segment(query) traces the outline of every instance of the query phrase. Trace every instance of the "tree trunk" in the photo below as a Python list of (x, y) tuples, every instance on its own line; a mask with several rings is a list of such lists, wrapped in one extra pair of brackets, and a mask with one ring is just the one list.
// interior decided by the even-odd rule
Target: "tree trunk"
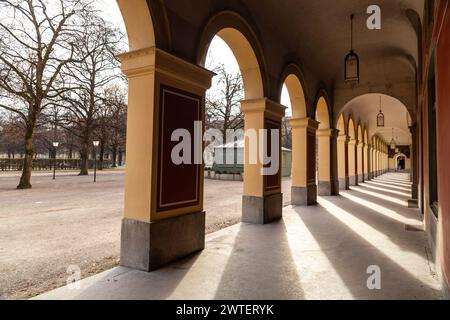
[(105, 149), (104, 151), (104, 145), (103, 140), (100, 145), (100, 152), (98, 166), (98, 170), (103, 170), (104, 153)]
[(112, 147), (112, 168), (116, 168), (117, 166), (117, 146), (115, 143)]
[(32, 189), (31, 181), (32, 163), (34, 151), (33, 141), (34, 133), (34, 122), (27, 125), (25, 139), (25, 156), (23, 160), (23, 166), (22, 173), (19, 184), (16, 189)]
[(119, 166), (122, 166), (123, 164), (123, 152), (121, 148), (119, 148), (119, 154), (118, 158)]
[(84, 139), (80, 150), (80, 156), (81, 160), (80, 167), (80, 171), (79, 176), (89, 175), (89, 145), (88, 140)]

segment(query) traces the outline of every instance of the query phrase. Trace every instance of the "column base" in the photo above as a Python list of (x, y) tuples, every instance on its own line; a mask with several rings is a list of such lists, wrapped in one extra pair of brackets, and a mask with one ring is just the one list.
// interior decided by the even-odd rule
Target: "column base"
[(364, 175), (364, 180), (366, 181), (370, 180), (369, 175), (370, 174), (366, 173)]
[(349, 177), (345, 177), (347, 178), (339, 178), (339, 189), (342, 190), (349, 190), (349, 184), (350, 186)]
[(120, 262), (121, 266), (127, 267), (144, 271), (151, 271), (159, 268), (169, 263), (204, 249), (205, 245), (205, 212), (199, 212), (149, 223), (125, 218), (122, 221), (121, 244), (121, 255)]
[(291, 204), (295, 206), (308, 206), (317, 204), (317, 187), (315, 184), (307, 187), (292, 187), (291, 190)]
[(357, 184), (357, 177), (355, 176), (350, 176), (349, 179), (349, 185), (352, 186), (356, 186)]
[(362, 173), (361, 175), (360, 173), (357, 177), (358, 181), (357, 179), (358, 183), (363, 183), (364, 181)]
[(419, 208), (418, 204), (418, 200), (416, 199), (409, 199), (408, 202), (408, 208)]
[(318, 186), (318, 195), (321, 196), (332, 196), (333, 194), (332, 185), (330, 181), (319, 181)]
[(266, 224), (282, 218), (283, 201), (283, 197), (282, 193), (262, 197), (248, 196), (243, 196), (242, 207), (242, 222), (256, 224)]

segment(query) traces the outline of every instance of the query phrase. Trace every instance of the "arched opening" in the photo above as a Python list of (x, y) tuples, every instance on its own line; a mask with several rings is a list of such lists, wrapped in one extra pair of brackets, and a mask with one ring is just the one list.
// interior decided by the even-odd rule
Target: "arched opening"
[(397, 171), (405, 171), (406, 169), (406, 156), (402, 155), (396, 157)]
[(155, 34), (152, 20), (148, 5), (146, 0), (136, 0), (132, 1), (126, 0), (117, 0), (117, 3), (121, 12), (125, 25), (128, 37), (129, 47), (130, 52), (146, 48), (154, 47), (156, 43)]
[(256, 99), (264, 97), (264, 92), (261, 72), (255, 52), (246, 37), (239, 31), (233, 28), (225, 28), (218, 32), (217, 36), (221, 38), (229, 47), (233, 53), (239, 66), (244, 85), (244, 90), (245, 100)]
[[(221, 37), (215, 36), (208, 47), (205, 63), (205, 67), (215, 73), (211, 87), (206, 93), (205, 114), (205, 142), (203, 155), (205, 172), (204, 187), (204, 209), (207, 213), (206, 218), (206, 232), (210, 233), (239, 222), (241, 218), (242, 198), (242, 182), (244, 178), (244, 117), (241, 107), (241, 102), (244, 98), (244, 85), (239, 65), (232, 50)], [(227, 193), (227, 206), (221, 206), (218, 196), (225, 189), (231, 190)]]
[(353, 185), (357, 185), (357, 180), (356, 157), (357, 137), (355, 123), (353, 119), (353, 116), (351, 115), (348, 122), (348, 135), (349, 139), (348, 152), (348, 168), (349, 184), (355, 186)]
[(346, 124), (344, 114), (341, 113), (338, 119), (337, 126), (338, 133), (337, 146), (337, 154), (338, 170), (339, 190), (347, 190), (349, 187), (348, 157), (348, 149), (349, 137), (348, 139)]
[(290, 100), (292, 119), (302, 119), (307, 117), (307, 110), (304, 90), (302, 85), (298, 77), (293, 74), (291, 74), (286, 77), (286, 79), (284, 83)]
[[(410, 148), (412, 141), (412, 136), (409, 128), (412, 122), (410, 112), (399, 98), (383, 94), (370, 93), (361, 95), (354, 98), (345, 104), (342, 108), (341, 114), (352, 116), (355, 127), (355, 159), (350, 155), (353, 151), (353, 143), (350, 137), (349, 149), (349, 172), (351, 185), (356, 185), (360, 183), (382, 174), (389, 170), (391, 165), (394, 170), (396, 166), (393, 163), (392, 152), (389, 152), (388, 144), (394, 139), (396, 145), (406, 150)], [(384, 115), (385, 122), (383, 127), (377, 127), (377, 117), (381, 108)], [(351, 177), (353, 170), (353, 166), (355, 166), (355, 180)], [(358, 119), (357, 125), (354, 120)]]
[(362, 127), (361, 123), (359, 123), (357, 129), (357, 166), (356, 164), (357, 170), (357, 181), (358, 183), (362, 183), (364, 181), (363, 176), (363, 148), (364, 144), (363, 140), (364, 140)]
[(316, 110), (316, 119), (319, 123), (319, 129), (317, 132), (317, 163), (316, 168), (318, 192), (319, 195), (332, 195), (333, 189), (331, 178), (331, 139), (332, 133), (330, 125), (330, 116), (327, 102), (324, 97), (320, 97), (317, 103)]
[[(309, 186), (311, 183), (308, 173), (308, 133), (309, 119), (307, 119), (307, 113), (306, 100), (304, 90), (298, 75), (291, 73), (285, 78), (281, 98), (281, 102), (288, 107), (287, 115), (284, 121), (291, 133), (291, 144), (292, 148), (291, 165), (292, 169), (291, 192), (290, 202), (295, 205), (306, 205), (316, 201), (309, 198), (308, 201)], [(287, 152), (288, 146), (284, 144), (282, 153)], [(292, 67), (295, 71), (297, 67)]]
[(372, 142), (371, 161), (371, 174), (372, 178), (376, 177), (377, 175), (377, 141), (376, 136), (373, 136), (372, 138)]
[(364, 181), (369, 180), (370, 176), (369, 175), (370, 157), (369, 140), (367, 126), (366, 126), (364, 130), (364, 145), (363, 149), (364, 165), (363, 171), (364, 169)]
[[(265, 197), (266, 177), (261, 174), (261, 166), (260, 159), (255, 160), (255, 156), (258, 157), (258, 151), (254, 149), (259, 147), (254, 138), (258, 139), (260, 133), (259, 129), (264, 129), (266, 125), (264, 118), (264, 111), (265, 105), (263, 80), (258, 59), (251, 43), (242, 32), (234, 28), (226, 27), (218, 31), (205, 46), (208, 50), (207, 54), (201, 53), (199, 57), (206, 57), (210, 55), (211, 44), (219, 39), (230, 50), (226, 54), (222, 53), (222, 57), (229, 55), (234, 56), (242, 82), (242, 97), (236, 99), (228, 95), (236, 90), (228, 86), (233, 85), (233, 77), (229, 78), (221, 71), (217, 77), (222, 78), (216, 85), (216, 90), (227, 93), (221, 97), (223, 101), (207, 106), (207, 117), (211, 116), (214, 112), (208, 113), (208, 108), (215, 109), (216, 113), (224, 115), (219, 122), (215, 121), (216, 125), (205, 129), (217, 129), (217, 125), (224, 134), (222, 138), (222, 145), (215, 147), (215, 155), (212, 170), (215, 175), (227, 173), (239, 173), (243, 178), (243, 199), (250, 197)], [(231, 117), (238, 118), (230, 112), (233, 108), (243, 124), (238, 126), (230, 121), (230, 126), (225, 126)], [(208, 58), (201, 58), (200, 63), (207, 68), (212, 68), (206, 63)], [(240, 208), (246, 207), (246, 203), (236, 201), (235, 205)], [(244, 209), (242, 219), (246, 220), (248, 211)], [(234, 130), (226, 134), (225, 130)], [(218, 162), (223, 159), (222, 163)], [(258, 115), (262, 114), (262, 118)]]

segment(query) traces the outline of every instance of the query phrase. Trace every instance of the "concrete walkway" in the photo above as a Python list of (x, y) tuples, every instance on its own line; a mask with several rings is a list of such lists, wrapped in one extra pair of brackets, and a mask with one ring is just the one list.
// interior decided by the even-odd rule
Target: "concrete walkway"
[[(343, 192), (340, 197), (324, 197), (319, 199), (319, 205), (311, 207), (285, 207), (283, 220), (264, 226), (239, 224), (208, 236), (205, 250), (199, 254), (152, 273), (148, 273), (122, 268), (116, 268), (80, 281), (78, 290), (64, 287), (39, 296), (35, 299), (245, 299), (441, 299), (438, 280), (434, 274), (434, 268), (427, 259), (428, 251), (424, 231), (407, 231), (406, 224), (421, 228), (421, 216), (418, 210), (406, 208), (411, 188), (406, 174), (388, 174), (375, 180)], [(369, 266), (378, 266), (381, 271), (381, 290), (368, 290), (367, 283)]]

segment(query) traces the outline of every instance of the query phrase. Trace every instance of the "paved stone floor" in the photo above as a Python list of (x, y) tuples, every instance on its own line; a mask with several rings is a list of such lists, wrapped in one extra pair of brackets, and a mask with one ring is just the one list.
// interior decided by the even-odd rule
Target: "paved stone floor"
[[(93, 184), (93, 175), (80, 177), (74, 172), (59, 172), (54, 182), (50, 173), (34, 173), (32, 179), (33, 188), (29, 190), (15, 190), (20, 175), (12, 173), (0, 173), (0, 298), (27, 298), (65, 284), (68, 276), (66, 272), (67, 268), (72, 265), (80, 267), (83, 277), (98, 273), (116, 266), (119, 260), (121, 220), (123, 216), (124, 176), (123, 170), (99, 172), (97, 183)], [(223, 181), (206, 179), (205, 187), (206, 232), (210, 233), (240, 222), (241, 217), (242, 181)], [(290, 202), (290, 179), (283, 179), (283, 188), (285, 195), (285, 204)]]
[[(202, 252), (154, 272), (147, 273), (119, 267), (80, 281), (79, 288), (64, 287), (41, 295), (37, 299), (349, 299), (440, 299), (441, 295), (438, 280), (435, 275), (434, 266), (427, 260), (428, 250), (424, 232), (406, 231), (406, 225), (421, 227), (421, 218), (419, 210), (406, 208), (411, 187), (405, 174), (389, 174), (344, 192), (338, 197), (320, 197), (318, 206), (306, 207), (286, 207), (282, 221), (262, 226), (245, 224), (239, 224), (211, 234), (207, 238), (206, 249)], [(369, 266), (378, 266), (381, 271), (381, 290), (368, 290), (367, 283)]]

